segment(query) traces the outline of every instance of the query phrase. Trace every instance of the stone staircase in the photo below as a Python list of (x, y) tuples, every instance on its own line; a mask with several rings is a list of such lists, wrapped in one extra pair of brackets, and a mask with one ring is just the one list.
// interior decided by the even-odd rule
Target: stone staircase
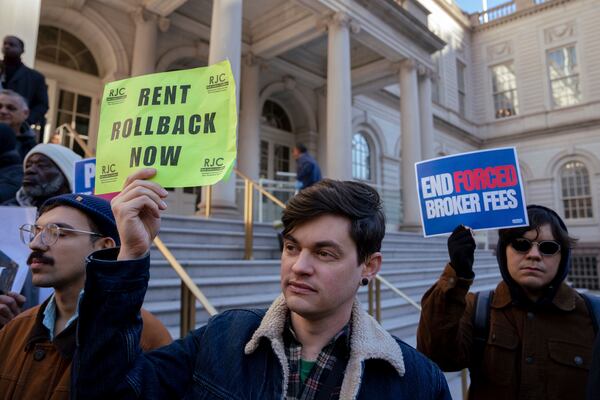
[[(177, 216), (164, 216), (159, 236), (218, 311), (235, 308), (266, 308), (280, 292), (279, 277), (279, 250), (275, 231), (270, 224), (254, 224), (254, 260), (248, 261), (242, 260), (244, 251), (244, 235), (243, 224), (239, 221)], [(445, 237), (424, 239), (419, 234), (403, 232), (387, 232), (383, 243), (382, 250), (384, 260), (380, 275), (418, 302), (424, 293), (439, 276), (448, 258)], [(151, 252), (152, 265), (149, 286), (144, 306), (161, 320), (175, 338), (179, 336), (180, 281), (176, 274), (157, 249), (153, 248)], [(381, 301), (383, 327), (414, 346), (419, 313), (413, 306), (382, 284)], [(500, 278), (495, 258), (489, 251), (476, 251), (476, 278), (474, 289), (479, 290), (495, 287)], [(197, 301), (197, 326), (204, 324), (208, 318), (208, 314)], [(367, 288), (361, 288), (358, 296), (366, 308), (368, 300)]]

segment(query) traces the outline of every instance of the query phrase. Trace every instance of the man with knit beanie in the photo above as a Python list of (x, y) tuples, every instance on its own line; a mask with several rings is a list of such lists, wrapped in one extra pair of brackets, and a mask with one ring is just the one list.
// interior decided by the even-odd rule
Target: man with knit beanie
[[(31, 268), (34, 285), (54, 288), (54, 294), (42, 304), (19, 314), (0, 330), (0, 394), (2, 399), (69, 399), (72, 358), (76, 347), (76, 333), (78, 317), (79, 301), (83, 291), (86, 274), (86, 257), (94, 251), (112, 248), (121, 243), (109, 202), (98, 197), (78, 194), (66, 194), (48, 199), (41, 207), (35, 224), (20, 226), (22, 240), (32, 251), (27, 261)], [(143, 323), (141, 343), (144, 351), (164, 346), (171, 342), (170, 335), (162, 323), (147, 311), (143, 309), (141, 316)]]
[(0, 203), (4, 202), (13, 198), (20, 187), (23, 176), (23, 171), (21, 159), (16, 149), (16, 140), (14, 132), (8, 125), (0, 123)]
[(51, 197), (72, 192), (73, 181), (74, 177), (74, 162), (81, 159), (81, 157), (66, 147), (54, 144), (39, 144), (27, 153), (23, 162), (24, 174), (21, 187), (17, 192), (15, 197), (1, 204), (7, 206), (27, 206), (38, 207)]

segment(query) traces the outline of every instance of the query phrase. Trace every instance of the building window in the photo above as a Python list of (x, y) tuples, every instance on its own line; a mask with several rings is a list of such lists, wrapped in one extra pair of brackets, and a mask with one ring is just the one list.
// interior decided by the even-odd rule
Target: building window
[(262, 140), (260, 142), (260, 150), (259, 173), (260, 178), (267, 178), (269, 175), (269, 142)]
[(600, 290), (600, 282), (598, 274), (598, 264), (596, 255), (577, 255), (572, 257), (572, 267), (569, 273), (569, 278), (574, 288), (584, 288), (592, 290)]
[[(79, 135), (79, 136), (87, 145), (90, 126), (90, 118), (92, 102), (92, 98), (84, 95), (60, 89), (57, 113), (57, 127), (66, 124), (70, 125)], [(84, 151), (71, 136), (66, 136), (58, 139), (66, 146), (84, 157)]]
[(371, 168), (371, 149), (368, 142), (363, 134), (359, 133), (355, 133), (352, 142), (352, 175), (354, 179), (369, 181), (372, 179)]
[(565, 218), (570, 219), (593, 218), (592, 205), (592, 201), (589, 174), (587, 169), (583, 163), (579, 161), (572, 161), (565, 164), (560, 171), (561, 180), (562, 198), (564, 210)]
[(457, 78), (458, 96), (459, 114), (464, 117), (466, 114), (466, 96), (465, 75), (465, 71), (466, 67), (464, 63), (459, 60), (456, 61)]
[(274, 143), (274, 162), (275, 174), (278, 172), (286, 172), (290, 171), (290, 157), (291, 151), (290, 147), (280, 144)]
[(492, 67), (492, 87), (495, 115), (496, 119), (517, 115), (518, 111), (518, 102), (516, 84), (516, 78), (512, 64), (503, 64)]
[(288, 115), (284, 109), (280, 105), (275, 102), (270, 100), (266, 100), (263, 107), (262, 114), (262, 124), (273, 127), (283, 131), (292, 132), (292, 128), (291, 121)]
[(577, 62), (575, 45), (572, 45), (549, 51), (547, 57), (548, 70), (551, 88), (553, 104), (556, 107), (563, 107), (578, 104), (581, 98), (578, 63)]
[(77, 38), (73, 35), (59, 28), (41, 25), (39, 28), (36, 53), (36, 59), (46, 61), (59, 66), (97, 76), (99, 75), (97, 64), (88, 48)]
[(437, 52), (432, 55), (432, 60), (434, 67), (433, 76), (431, 80), (432, 84), (432, 88), (431, 92), (432, 96), (432, 102), (440, 104), (441, 102), (441, 93), (440, 70), (440, 64), (441, 52)]

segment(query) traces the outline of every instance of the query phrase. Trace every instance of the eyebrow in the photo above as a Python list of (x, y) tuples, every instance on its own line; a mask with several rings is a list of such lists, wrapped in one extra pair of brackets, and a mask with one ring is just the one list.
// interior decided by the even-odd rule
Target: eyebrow
[[(342, 253), (342, 249), (341, 247), (337, 242), (329, 240), (323, 240), (325, 241), (320, 241), (315, 243), (313, 247), (317, 248), (321, 248), (330, 247), (334, 249), (338, 252)], [(288, 240), (296, 244), (300, 243), (290, 234), (288, 234), (284, 236), (284, 240)]]
[[(78, 229), (68, 224), (59, 222), (50, 222), (44, 225), (46, 225), (52, 224), (56, 225), (61, 228), (76, 229)], [(38, 223), (37, 225), (39, 225)]]

